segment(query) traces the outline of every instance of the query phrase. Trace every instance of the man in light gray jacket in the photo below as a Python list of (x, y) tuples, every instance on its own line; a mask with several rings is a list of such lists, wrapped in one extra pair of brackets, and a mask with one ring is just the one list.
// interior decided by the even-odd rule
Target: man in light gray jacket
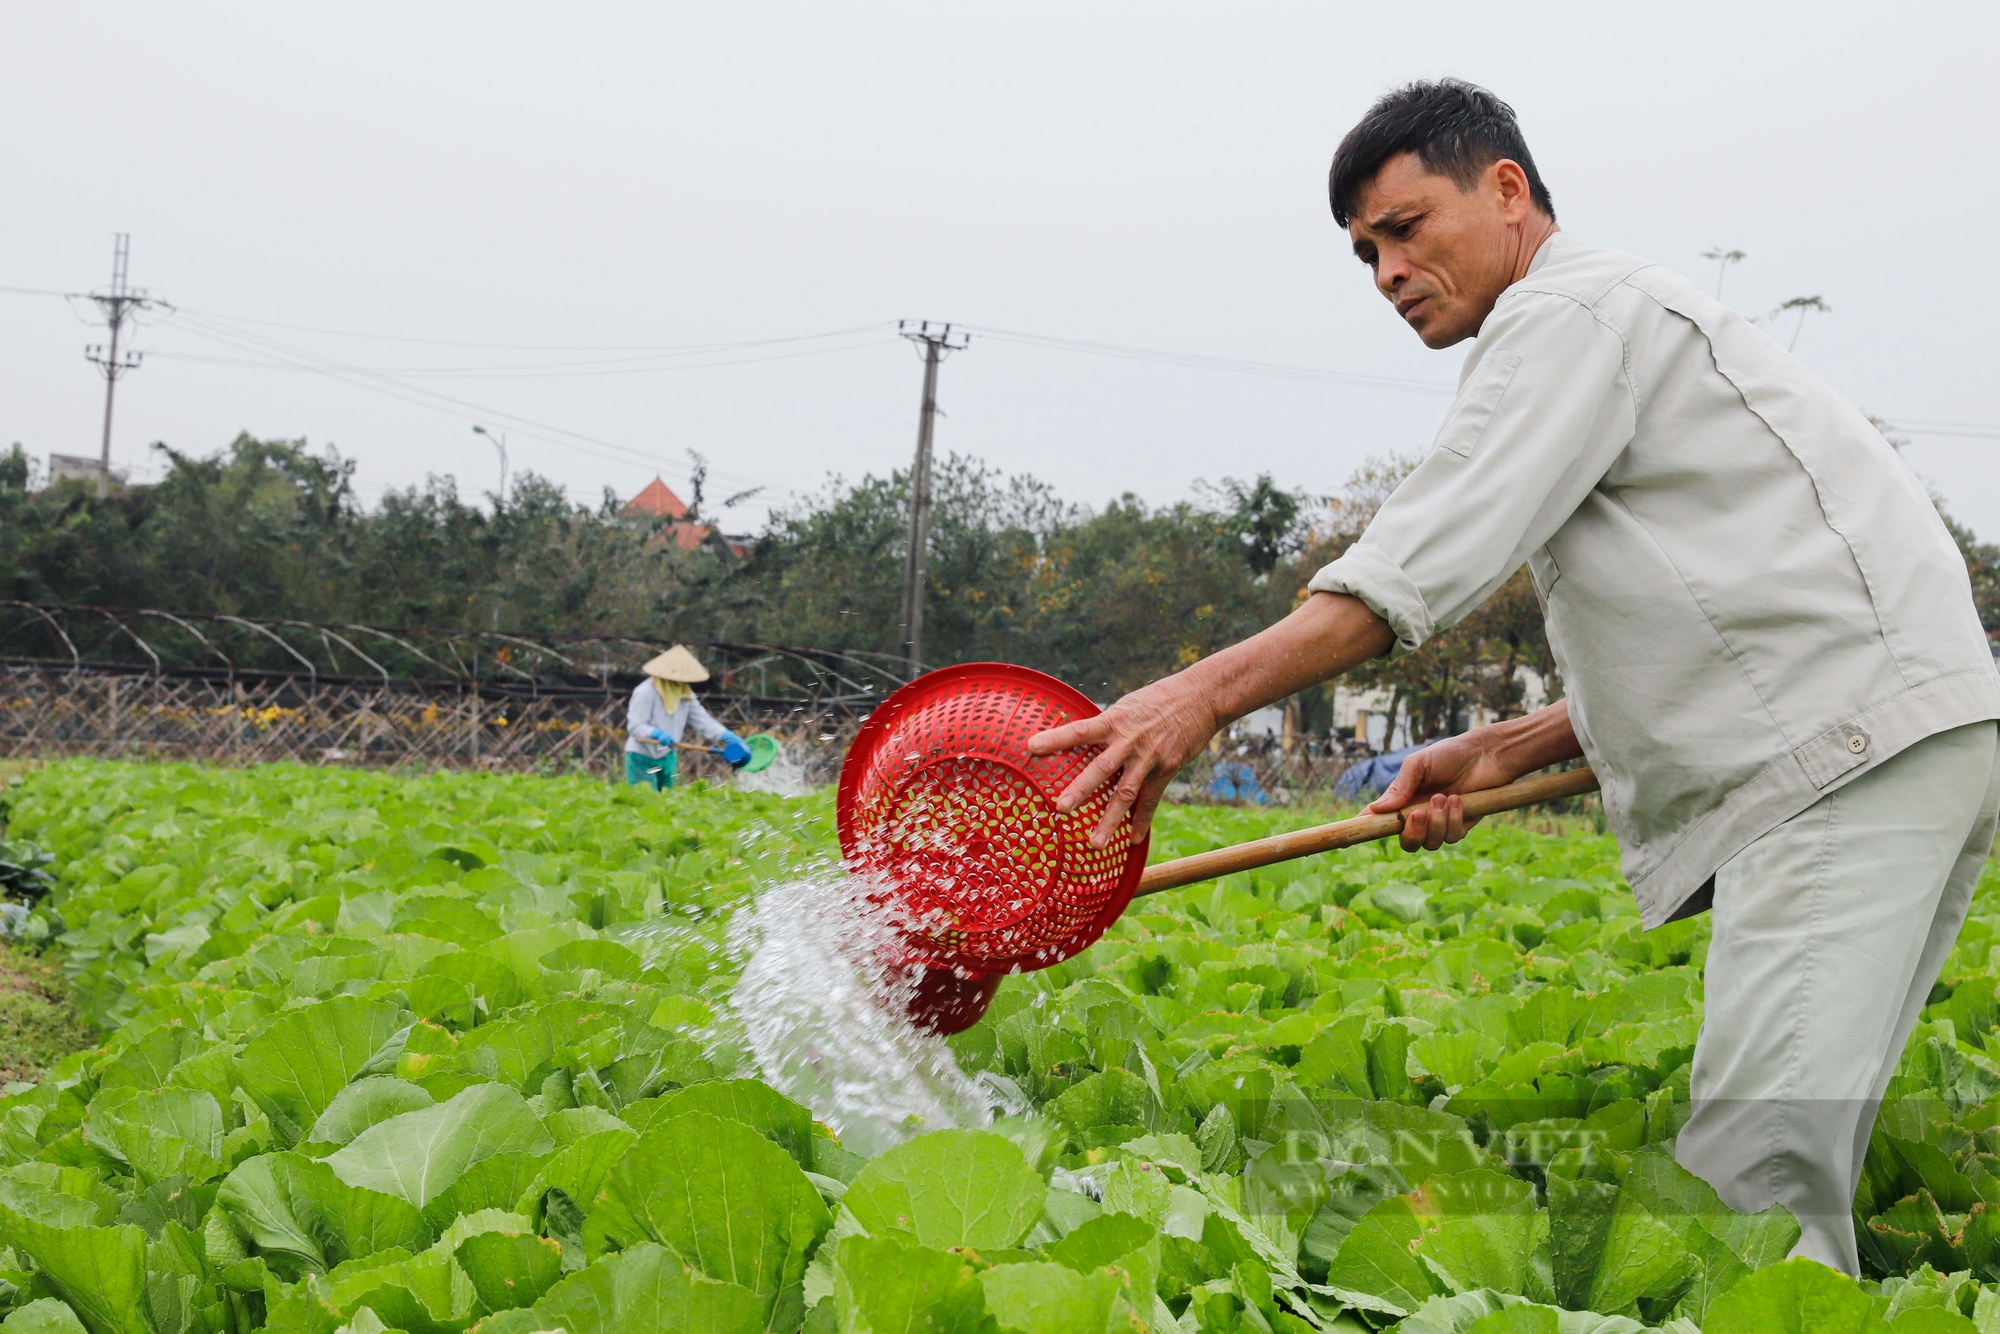
[(1228, 722), (1386, 651), (1409, 650), (1469, 613), (1525, 562), (1540, 598), (1567, 697), (1540, 712), (1455, 737), (1414, 754), (1376, 809), (1408, 808), (1403, 845), (1435, 848), (1464, 835), (1463, 794), (1581, 755), (1593, 765), (1647, 927), (1713, 906), (1704, 1025), (1689, 1074), (1693, 1109), (1675, 1153), (1737, 1210), (1790, 1206), (1804, 1229), (1796, 1253), (1857, 1273), (1851, 1203), (1878, 1104), (1964, 916), (2000, 812), (2000, 684), (1958, 550), (1920, 485), (1867, 420), (1749, 322), (1665, 269), (1565, 237), (1509, 107), (1482, 89), (1448, 79), (1387, 94), (1339, 146), (1330, 181), (1333, 211), (1382, 293), (1430, 348), (1472, 340), (1458, 395), (1428, 456), (1392, 495), (1357, 544), (1310, 580), (1313, 595), (1279, 625), (1033, 742), (1043, 752), (1089, 743), (1106, 747), (1058, 803), (1069, 810), (1106, 781), (1117, 783), (1100, 837), (1129, 811), (1143, 830), (1169, 779)]

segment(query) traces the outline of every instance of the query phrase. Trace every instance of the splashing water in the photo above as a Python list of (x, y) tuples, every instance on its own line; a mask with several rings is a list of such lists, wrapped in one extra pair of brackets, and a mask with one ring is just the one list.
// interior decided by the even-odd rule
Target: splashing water
[(735, 776), (735, 785), (741, 789), (791, 797), (803, 796), (811, 789), (806, 770), (783, 743), (779, 743), (774, 759), (765, 769), (756, 773), (739, 772)]
[(766, 1081), (813, 1111), (855, 1151), (870, 1156), (925, 1130), (989, 1125), (996, 1111), (1023, 1111), (995, 1084), (963, 1074), (942, 1038), (913, 1028), (903, 1016), (915, 983), (916, 971), (883, 964), (895, 934), (890, 918), (837, 870), (769, 888), (731, 922), (731, 948), (746, 960), (728, 1004)]

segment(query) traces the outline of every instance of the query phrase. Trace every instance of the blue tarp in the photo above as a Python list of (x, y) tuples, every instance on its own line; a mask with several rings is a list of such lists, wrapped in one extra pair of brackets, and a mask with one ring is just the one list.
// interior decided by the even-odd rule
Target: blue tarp
[(1336, 782), (1333, 791), (1337, 798), (1349, 800), (1367, 800), (1380, 795), (1395, 779), (1405, 758), (1423, 747), (1414, 746), (1374, 757), (1349, 767)]
[(1210, 799), (1243, 800), (1268, 805), (1268, 795), (1262, 787), (1252, 766), (1248, 762), (1224, 760), (1215, 764), (1210, 782), (1204, 790), (1204, 795)]

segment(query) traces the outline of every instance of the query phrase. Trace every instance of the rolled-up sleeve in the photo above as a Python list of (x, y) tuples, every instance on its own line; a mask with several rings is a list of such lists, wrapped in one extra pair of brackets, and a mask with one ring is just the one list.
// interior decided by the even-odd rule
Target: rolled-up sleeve
[(1312, 577), (1309, 589), (1355, 596), (1390, 623), (1400, 649), (1415, 650), (1432, 634), (1457, 622), (1490, 596), (1573, 513), (1633, 438), (1637, 416), (1623, 338), (1572, 297), (1530, 290), (1502, 298), (1483, 327), (1456, 399), (1429, 454), (1386, 501), (1355, 545)]

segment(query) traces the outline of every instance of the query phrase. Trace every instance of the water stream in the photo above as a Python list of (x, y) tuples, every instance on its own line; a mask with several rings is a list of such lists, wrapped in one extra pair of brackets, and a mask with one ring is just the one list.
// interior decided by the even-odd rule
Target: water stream
[(1002, 1083), (969, 1076), (959, 1069), (943, 1039), (913, 1028), (903, 1017), (915, 974), (882, 963), (895, 939), (891, 922), (848, 877), (832, 869), (771, 887), (737, 913), (730, 926), (730, 951), (744, 961), (729, 1003), (730, 1013), (766, 1082), (809, 1108), (855, 1152), (872, 1155), (927, 1129), (987, 1126), (997, 1112), (1021, 1111)]

